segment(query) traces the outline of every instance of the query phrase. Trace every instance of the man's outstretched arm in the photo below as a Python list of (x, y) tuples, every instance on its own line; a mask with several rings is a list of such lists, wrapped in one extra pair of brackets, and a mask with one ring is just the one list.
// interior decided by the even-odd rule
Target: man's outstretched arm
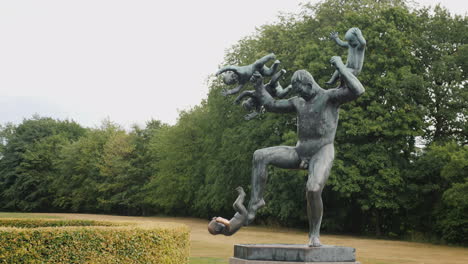
[(361, 83), (352, 72), (348, 70), (344, 64), (339, 56), (333, 56), (330, 61), (332, 65), (336, 67), (337, 70), (340, 74), (345, 83), (345, 87), (341, 87), (337, 89), (333, 89), (327, 90), (333, 100), (343, 103), (348, 102), (354, 100), (364, 93), (365, 89)]
[(263, 88), (262, 87), (263, 90), (261, 94), (260, 100), (265, 109), (270, 112), (281, 113), (293, 112), (297, 109), (295, 109), (294, 101), (293, 103), (294, 98), (278, 100), (276, 100)]
[(276, 88), (277, 96), (278, 98), (282, 98), (286, 96), (292, 89), (292, 85), (290, 85), (287, 87), (283, 89), (278, 85)]
[(262, 106), (264, 106), (267, 111), (280, 113), (287, 112), (291, 112), (295, 111), (295, 107), (294, 103), (292, 99), (284, 100), (275, 100), (265, 88), (265, 86), (263, 83), (263, 78), (261, 74), (257, 72), (258, 73), (254, 73), (250, 81), (254, 83), (255, 91), (255, 96), (259, 101)]

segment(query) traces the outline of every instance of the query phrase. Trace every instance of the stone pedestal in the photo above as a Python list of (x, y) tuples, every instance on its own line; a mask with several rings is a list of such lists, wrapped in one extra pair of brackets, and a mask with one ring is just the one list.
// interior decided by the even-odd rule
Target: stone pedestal
[(356, 261), (354, 248), (336, 246), (324, 245), (320, 247), (309, 247), (305, 245), (277, 244), (240, 244), (234, 246), (234, 256), (230, 260), (229, 264), (279, 264), (283, 263), (292, 264), (296, 263), (311, 264), (359, 264)]

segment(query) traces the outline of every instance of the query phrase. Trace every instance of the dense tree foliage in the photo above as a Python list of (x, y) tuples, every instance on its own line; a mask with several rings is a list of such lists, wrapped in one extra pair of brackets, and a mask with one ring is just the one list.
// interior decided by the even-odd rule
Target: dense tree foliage
[[(255, 35), (241, 40), (226, 53), (225, 63), (245, 65), (270, 52), (274, 52), (287, 72), (281, 82), (285, 87), (294, 70), (307, 69), (323, 88), (333, 72), (328, 60), (335, 55), (347, 55), (346, 51), (328, 39), (330, 32), (337, 31), (342, 35), (351, 27), (360, 27), (368, 43), (363, 70), (359, 77), (367, 92), (357, 101), (344, 105), (340, 110), (340, 121), (336, 137), (336, 157), (331, 175), (323, 194), (325, 206), (323, 231), (382, 235), (466, 244), (468, 235), (468, 129), (467, 125), (468, 109), (467, 75), (468, 69), (468, 23), (466, 17), (452, 15), (439, 6), (433, 9), (411, 9), (403, 0), (327, 0), (315, 5), (304, 5), (302, 13), (282, 16), (273, 24), (262, 26)], [(0, 205), (4, 210), (94, 212), (140, 215), (157, 214), (186, 215), (208, 218), (217, 215), (228, 217), (233, 214), (232, 203), (235, 199), (235, 187), (241, 185), (249, 192), (252, 154), (257, 148), (296, 144), (296, 120), (294, 115), (263, 114), (249, 122), (242, 119), (246, 112), (233, 102), (233, 98), (221, 96), (221, 90), (226, 88), (219, 80), (212, 78), (208, 97), (199, 106), (181, 113), (176, 124), (171, 126), (152, 120), (144, 128), (134, 127), (129, 132), (106, 120), (100, 128), (82, 128), (74, 122), (35, 117), (20, 124), (1, 127), (0, 138)], [(306, 172), (271, 168), (266, 193), (267, 206), (259, 212), (258, 222), (306, 228), (305, 192)]]
[(41, 118), (35, 117), (29, 120), (25, 120), (20, 126), (15, 126), (9, 125), (3, 128), (0, 136), (3, 144), (0, 165), (0, 186), (2, 194), (1, 204), (3, 208), (10, 210), (30, 211), (33, 210), (47, 210), (54, 199), (54, 190), (51, 186), (58, 171), (56, 163), (58, 162), (61, 151), (66, 145), (82, 136), (84, 132), (83, 128), (74, 122), (62, 121), (58, 121), (48, 118)]

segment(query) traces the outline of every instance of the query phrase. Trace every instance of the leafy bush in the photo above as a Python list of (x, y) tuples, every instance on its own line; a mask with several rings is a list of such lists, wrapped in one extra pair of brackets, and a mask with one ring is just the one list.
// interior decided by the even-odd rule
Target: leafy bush
[(71, 220), (32, 219), (0, 219), (0, 263), (103, 263), (107, 264), (114, 263), (145, 263), (174, 264), (187, 263), (189, 254), (189, 229), (182, 225), (160, 225), (149, 222), (110, 222)]

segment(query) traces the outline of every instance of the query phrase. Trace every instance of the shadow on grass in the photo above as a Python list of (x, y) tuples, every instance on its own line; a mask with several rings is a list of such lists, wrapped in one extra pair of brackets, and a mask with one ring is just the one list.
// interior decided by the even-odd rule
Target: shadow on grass
[(225, 259), (215, 258), (201, 257), (191, 257), (190, 260), (189, 264), (227, 264), (229, 260)]

